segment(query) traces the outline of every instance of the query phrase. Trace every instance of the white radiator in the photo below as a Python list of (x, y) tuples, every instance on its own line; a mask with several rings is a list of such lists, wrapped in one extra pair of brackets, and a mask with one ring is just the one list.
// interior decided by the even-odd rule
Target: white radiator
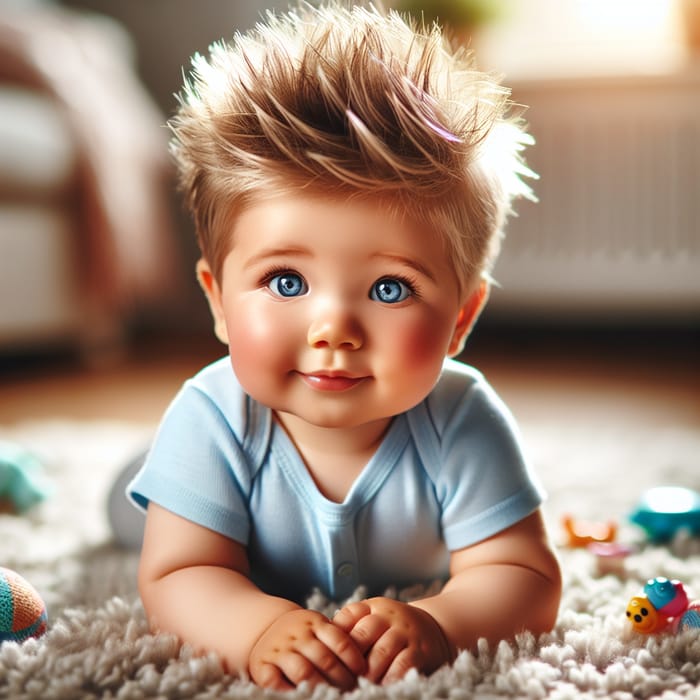
[(695, 67), (675, 76), (529, 81), (514, 86), (513, 99), (530, 107), (525, 115), (537, 142), (527, 153), (528, 162), (541, 178), (533, 184), (539, 203), (518, 202), (516, 208), (519, 215), (510, 219), (503, 251), (493, 275), (502, 286), (493, 290), (491, 308), (498, 314), (526, 313), (575, 318), (585, 315), (644, 318), (649, 317), (700, 318), (700, 65)]

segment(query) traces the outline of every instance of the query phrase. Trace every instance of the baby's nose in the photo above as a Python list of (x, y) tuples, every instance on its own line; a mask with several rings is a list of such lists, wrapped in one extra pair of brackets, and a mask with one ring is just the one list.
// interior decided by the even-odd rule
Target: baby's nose
[(308, 344), (315, 348), (322, 348), (356, 350), (362, 346), (364, 341), (364, 335), (359, 321), (350, 313), (346, 310), (338, 309), (327, 309), (322, 315), (314, 319), (309, 328), (307, 336)]

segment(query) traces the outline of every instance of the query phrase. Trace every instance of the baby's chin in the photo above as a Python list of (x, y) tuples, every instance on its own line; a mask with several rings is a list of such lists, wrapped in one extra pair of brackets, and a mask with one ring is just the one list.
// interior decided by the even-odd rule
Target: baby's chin
[(349, 413), (324, 410), (313, 410), (306, 412), (297, 412), (286, 410), (281, 407), (271, 409), (278, 420), (281, 424), (301, 422), (312, 428), (332, 430), (350, 430), (373, 424), (389, 424), (394, 416), (378, 416), (358, 415), (358, 412)]

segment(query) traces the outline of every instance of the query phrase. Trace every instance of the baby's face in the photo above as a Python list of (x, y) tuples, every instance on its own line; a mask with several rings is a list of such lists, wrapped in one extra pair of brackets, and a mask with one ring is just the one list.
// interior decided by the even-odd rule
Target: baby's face
[(243, 388), (259, 402), (319, 427), (351, 427), (396, 415), (418, 404), (430, 391), (438, 378), (444, 358), (456, 349), (453, 339), (460, 303), (458, 281), (446, 253), (434, 236), (389, 216), (383, 208), (367, 203), (340, 203), (312, 197), (284, 196), (250, 207), (238, 218), (233, 234), (233, 247), (224, 261), (219, 308), (234, 371)]

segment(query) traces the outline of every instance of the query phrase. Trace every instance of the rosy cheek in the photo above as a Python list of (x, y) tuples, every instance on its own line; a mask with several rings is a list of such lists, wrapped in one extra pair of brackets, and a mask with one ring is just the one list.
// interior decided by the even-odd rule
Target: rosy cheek
[(255, 386), (268, 387), (295, 366), (299, 343), (301, 342), (299, 321), (290, 305), (271, 303), (264, 300), (260, 303), (239, 304), (227, 314), (229, 337), (229, 352), (236, 375), (243, 386), (252, 393)]
[(433, 319), (418, 319), (417, 322), (407, 324), (397, 330), (394, 344), (405, 358), (417, 368), (424, 363), (432, 364), (436, 362), (441, 363), (445, 356), (449, 339), (444, 323), (435, 323)]
[(229, 350), (235, 368), (252, 368), (264, 365), (268, 360), (269, 355), (274, 354), (275, 342), (278, 331), (275, 325), (269, 318), (261, 314), (250, 313), (244, 310), (240, 310), (230, 316), (228, 324), (229, 336)]
[(438, 354), (436, 351), (437, 345), (434, 339), (423, 333), (413, 333), (405, 342), (406, 353), (412, 362), (418, 365), (428, 361), (434, 360)]

